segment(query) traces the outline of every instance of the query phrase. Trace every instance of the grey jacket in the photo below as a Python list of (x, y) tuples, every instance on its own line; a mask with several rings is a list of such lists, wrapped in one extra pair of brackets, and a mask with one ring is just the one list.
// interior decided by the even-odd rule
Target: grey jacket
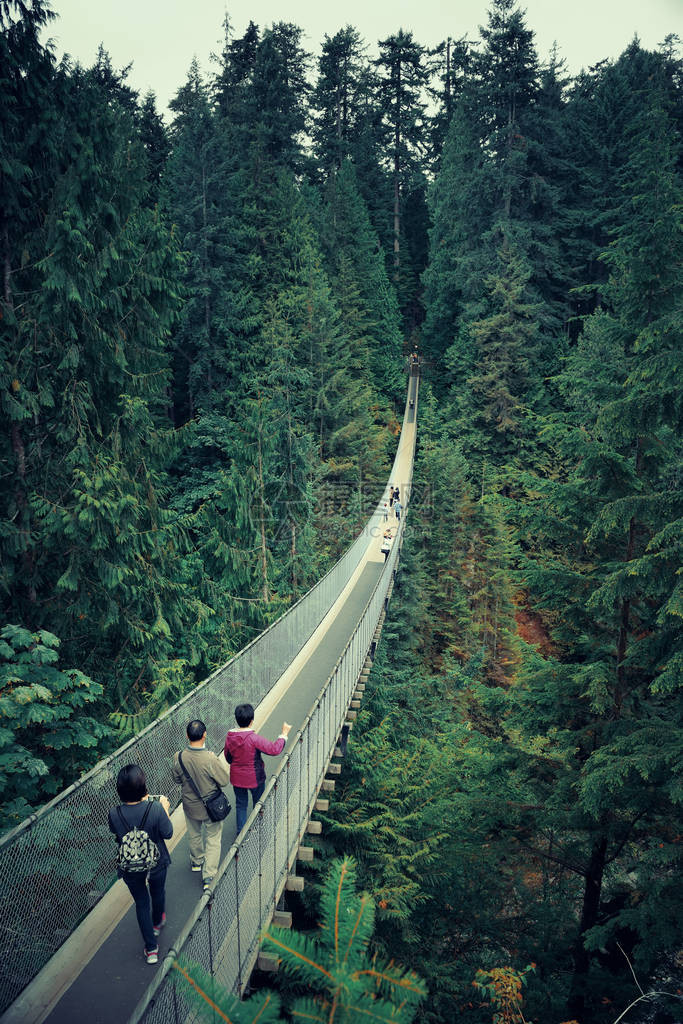
[[(214, 753), (205, 748), (186, 747), (183, 751), (183, 764), (195, 783), (202, 797), (206, 797), (214, 793), (217, 787), (223, 788), (229, 781), (229, 768)], [(182, 805), (186, 816), (199, 821), (209, 820), (209, 816), (203, 803), (195, 794), (184, 774), (179, 762), (179, 754), (175, 753), (172, 774), (173, 780), (182, 785)]]

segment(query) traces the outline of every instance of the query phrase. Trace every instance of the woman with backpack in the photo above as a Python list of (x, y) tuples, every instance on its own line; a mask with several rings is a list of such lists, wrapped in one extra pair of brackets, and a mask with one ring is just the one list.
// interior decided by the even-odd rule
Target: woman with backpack
[(144, 954), (148, 964), (156, 964), (158, 960), (158, 936), (165, 923), (165, 884), (167, 867), (172, 862), (164, 841), (173, 835), (173, 827), (168, 814), (170, 806), (167, 796), (152, 797), (148, 794), (145, 773), (139, 765), (131, 764), (119, 770), (116, 786), (121, 804), (109, 810), (109, 828), (116, 836), (119, 847), (117, 859), (117, 875), (125, 882), (135, 902), (137, 920), (144, 940)]

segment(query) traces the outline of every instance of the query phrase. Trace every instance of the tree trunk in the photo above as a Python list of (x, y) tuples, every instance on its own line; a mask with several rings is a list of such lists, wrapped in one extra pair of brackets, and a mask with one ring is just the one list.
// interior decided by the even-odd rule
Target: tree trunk
[[(616, 718), (620, 717), (623, 700), (627, 687), (625, 660), (627, 651), (630, 626), (630, 613), (631, 603), (629, 598), (624, 598), (621, 607), (619, 635), (618, 635), (616, 656), (617, 662), (617, 681), (614, 704), (614, 713)], [(632, 517), (629, 523), (629, 530), (626, 555), (627, 564), (633, 559), (635, 551), (636, 527), (636, 520)], [(641, 467), (642, 441), (638, 438), (635, 461), (636, 476), (639, 476)]]
[(294, 597), (296, 595), (297, 585), (298, 583), (296, 569), (296, 524), (293, 520), (291, 523), (291, 543), (290, 552), (292, 568), (292, 593)]
[(396, 284), (398, 284), (398, 279), (400, 263), (400, 189), (399, 185), (400, 165), (401, 113), (401, 68), (399, 63), (397, 74), (396, 122), (395, 126), (394, 153), (394, 271)]
[[(349, 59), (347, 54), (344, 60), (344, 74), (342, 92), (342, 115), (339, 136), (340, 143), (348, 138), (348, 101)], [(341, 163), (341, 146), (340, 148), (340, 165)]]
[[(289, 403), (289, 394), (287, 395), (288, 405), (287, 415), (288, 419), (288, 452), (289, 498), (290, 502), (295, 502), (294, 494), (293, 463), (292, 441), (293, 433), (291, 410)], [(296, 556), (297, 551), (296, 544), (296, 522), (294, 518), (293, 510), (289, 509), (291, 537), (290, 555), (291, 557), (292, 592), (295, 596), (297, 587)]]
[(266, 528), (266, 514), (263, 469), (261, 438), (261, 425), (259, 421), (258, 432), (258, 456), (257, 460), (259, 491), (259, 515), (260, 537), (260, 557), (262, 576), (262, 597), (265, 602), (270, 602), (270, 597), (267, 579), (267, 551)]
[(2, 228), (1, 232), (3, 251), (3, 297), (8, 306), (12, 309), (11, 276), (11, 268), (9, 238), (8, 226), (5, 217), (1, 217)]
[(203, 252), (205, 287), (206, 291), (204, 299), (204, 312), (206, 343), (207, 367), (207, 387), (209, 406), (213, 404), (211, 400), (212, 392), (212, 369), (211, 332), (210, 282), (207, 230), (208, 224), (207, 200), (206, 169), (203, 163), (202, 168), (202, 205), (203, 227)]
[[(22, 559), (23, 567), (23, 584), (30, 603), (37, 604), (37, 594), (33, 580), (35, 565), (31, 543), (31, 532), (28, 519), (28, 505), (26, 493), (26, 455), (23, 437), (19, 422), (13, 421), (10, 429), (11, 445), (16, 458), (17, 476), (15, 488), (15, 501), (17, 508), (23, 547)], [(1, 222), (0, 235), (2, 239), (2, 260), (3, 300), (9, 311), (13, 312), (14, 308), (11, 284), (11, 266), (9, 232), (7, 220), (3, 215)]]
[(575, 1018), (580, 1024), (584, 1022), (586, 991), (591, 958), (589, 951), (585, 947), (585, 937), (587, 932), (597, 924), (602, 884), (606, 860), (607, 840), (606, 836), (601, 836), (594, 844), (585, 876), (585, 884), (580, 929), (573, 952), (574, 970), (568, 1002), (569, 1017)]

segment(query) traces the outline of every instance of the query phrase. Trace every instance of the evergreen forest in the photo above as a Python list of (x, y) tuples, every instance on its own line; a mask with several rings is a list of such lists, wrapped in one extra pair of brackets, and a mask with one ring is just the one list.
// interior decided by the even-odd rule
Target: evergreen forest
[[(208, 71), (194, 60), (163, 118), (153, 92), (141, 97), (102, 46), (90, 68), (57, 57), (48, 37), (55, 16), (47, 0), (0, 0), (0, 473), (0, 827), (11, 828), (168, 708), (284, 612), (328, 570), (357, 534), (388, 478), (402, 418), (408, 354), (417, 344), (422, 371), (415, 481), (399, 577), (365, 703), (318, 847), (321, 878), (333, 857), (353, 857), (352, 878), (374, 907), (367, 937), (373, 955), (416, 971), (427, 995), (405, 1011), (420, 1024), (616, 1023), (671, 1024), (683, 1017), (682, 623), (683, 473), (683, 64), (673, 34), (652, 52), (634, 39), (621, 55), (569, 76), (559, 49), (542, 56), (517, 0), (493, 0), (476, 39), (449, 38), (432, 50), (403, 28), (370, 46), (350, 24), (307, 53), (302, 28), (285, 21), (235, 31), (227, 15)], [(317, 921), (326, 882), (302, 909)]]

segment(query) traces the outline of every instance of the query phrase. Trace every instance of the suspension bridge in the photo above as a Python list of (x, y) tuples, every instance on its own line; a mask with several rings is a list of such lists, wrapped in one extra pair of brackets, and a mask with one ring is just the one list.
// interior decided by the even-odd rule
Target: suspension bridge
[[(259, 957), (260, 936), (270, 924), (291, 925), (291, 915), (281, 909), (285, 892), (304, 888), (296, 865), (314, 857), (305, 837), (322, 831), (314, 813), (327, 810), (348, 736), (360, 705), (399, 563), (404, 524), (391, 516), (396, 536), (386, 561), (380, 552), (389, 482), (399, 487), (403, 508), (409, 507), (415, 445), (419, 379), (418, 367), (412, 364), (399, 443), (387, 486), (360, 535), (326, 576), (263, 633), (151, 725), (0, 840), (0, 1024), (64, 1024), (83, 1019), (92, 1024), (175, 1024), (196, 1019), (176, 985), (172, 962), (179, 955), (200, 965), (226, 988), (242, 996)], [(257, 730), (275, 738), (284, 719), (293, 724), (289, 741), (243, 831), (236, 837), (233, 813), (224, 823), (221, 867), (208, 893), (202, 893), (201, 875), (191, 873), (179, 788), (171, 779), (172, 754), (184, 744), (186, 721), (198, 717), (208, 724), (208, 745), (218, 753), (233, 722), (234, 707), (245, 700), (255, 705)], [(171, 801), (174, 836), (168, 845), (173, 859), (166, 882), (167, 927), (160, 934), (159, 967), (146, 965), (132, 901), (123, 881), (115, 881), (113, 838), (107, 826), (107, 810), (116, 802), (115, 779), (121, 766), (135, 762), (142, 766), (154, 792), (166, 793)]]

